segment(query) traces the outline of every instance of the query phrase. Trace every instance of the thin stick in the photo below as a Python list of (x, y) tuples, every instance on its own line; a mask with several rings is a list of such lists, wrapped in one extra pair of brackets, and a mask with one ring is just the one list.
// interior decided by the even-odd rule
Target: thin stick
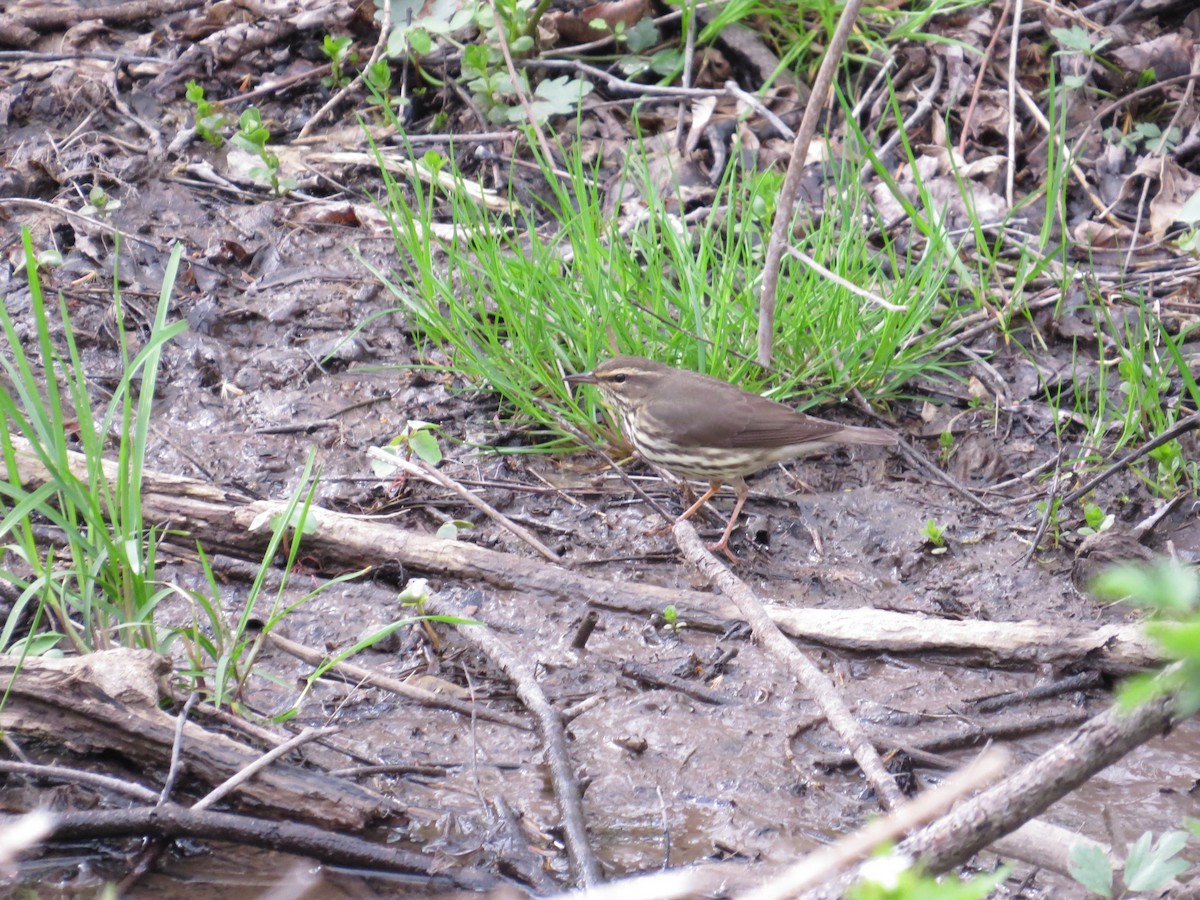
[(1006, 176), (1006, 200), (1009, 210), (1014, 206), (1014, 193), (1016, 154), (1016, 121), (1015, 104), (1017, 51), (1019, 42), (1019, 26), (1023, 11), (1023, 0), (1015, 0), (1013, 16), (1013, 32), (1014, 38), (1010, 44), (1009, 51), (1008, 80), (1008, 116), (1007, 131), (1008, 153)]
[(870, 739), (853, 716), (832, 683), (808, 657), (780, 631), (754, 593), (714, 557), (704, 546), (692, 525), (686, 521), (679, 521), (672, 530), (678, 545), (687, 559), (726, 596), (730, 598), (751, 626), (754, 638), (776, 659), (783, 661), (820, 707), (830, 725), (852, 753), (885, 809), (893, 809), (903, 804), (904, 798), (894, 780), (886, 770)]
[(317, 124), (352, 91), (363, 83), (365, 74), (381, 57), (387, 48), (391, 30), (391, 3), (383, 3), (382, 8), (379, 36), (368, 61), (355, 77), (324, 104), (305, 124), (297, 136), (297, 141), (306, 138)]
[(1189, 416), (1138, 449), (1131, 452), (1102, 472), (1092, 478), (1063, 498), (1061, 505), (1065, 507), (1075, 502), (1116, 473), (1125, 468), (1145, 454), (1189, 431), (1200, 427), (1200, 413)]
[(331, 734), (338, 733), (341, 729), (337, 727), (307, 727), (292, 739), (268, 751), (225, 781), (191, 807), (192, 811), (201, 811), (208, 808), (233, 791), (260, 771), (295, 748)]
[(523, 109), (543, 155), (547, 167), (553, 167), (554, 158), (544, 133), (535, 115), (526, 91), (522, 89), (522, 83), (513, 60), (505, 33), (503, 21), (497, 8), (495, 0), (488, 0), (497, 27), (496, 34), (512, 83), (513, 88)]
[[(445, 709), (471, 718), (476, 717), (528, 731), (531, 727), (519, 717), (486, 707), (464, 702), (452, 697), (419, 688), (378, 672), (342, 661), (334, 665), (331, 670), (357, 682), (380, 688), (402, 696), (428, 708)], [(273, 646), (312, 665), (321, 665), (329, 657), (325, 654), (271, 632), (267, 636), (268, 642)]]
[(397, 454), (377, 447), (373, 447), (368, 449), (368, 455), (375, 459), (379, 459), (423, 480), (440, 486), (450, 491), (486, 515), (498, 524), (528, 544), (550, 562), (561, 562), (560, 556), (540, 541), (533, 533), (501, 513), (485, 501), (452, 480), (439, 470), (421, 460), (415, 461), (405, 459)]
[(796, 248), (789, 245), (785, 248), (787, 253), (824, 277), (859, 297), (887, 310), (897, 312), (906, 311), (906, 307), (890, 303), (879, 296), (857, 286), (821, 265), (814, 259)]
[[(459, 635), (485, 652), (511, 679), (521, 702), (533, 713), (549, 763), (551, 780), (561, 815), (565, 842), (572, 872), (579, 883), (586, 888), (598, 884), (602, 879), (599, 863), (589, 846), (582, 808), (582, 792), (571, 763), (561, 714), (552, 706), (538, 683), (531, 665), (510, 647), (491, 629), (472, 627), (459, 628)], [(444, 614), (466, 617), (457, 605), (443, 596), (431, 595), (426, 602), (428, 608)]]
[(764, 263), (763, 280), (759, 301), (758, 346), (757, 360), (764, 367), (769, 366), (772, 359), (777, 287), (784, 249), (787, 244), (808, 149), (816, 132), (818, 121), (830, 92), (834, 76), (863, 0), (847, 0), (815, 81), (812, 92), (793, 145), (791, 158), (777, 202), (777, 207)]

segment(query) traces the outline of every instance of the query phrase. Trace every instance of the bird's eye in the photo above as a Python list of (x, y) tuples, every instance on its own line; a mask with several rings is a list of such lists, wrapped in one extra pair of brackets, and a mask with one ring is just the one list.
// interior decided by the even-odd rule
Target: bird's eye
[(623, 373), (618, 373), (613, 377), (614, 382), (618, 384), (622, 384), (626, 382), (627, 378), (627, 375)]

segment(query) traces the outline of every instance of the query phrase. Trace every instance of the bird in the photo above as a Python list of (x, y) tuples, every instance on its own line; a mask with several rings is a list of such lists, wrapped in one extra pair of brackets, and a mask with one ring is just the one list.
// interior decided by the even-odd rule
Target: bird
[(735, 505), (720, 539), (709, 547), (738, 562), (728, 545), (732, 532), (750, 491), (744, 477), (771, 464), (807, 455), (837, 444), (894, 445), (899, 438), (889, 429), (850, 426), (809, 416), (720, 379), (637, 356), (621, 355), (601, 361), (591, 371), (565, 377), (569, 385), (593, 384), (620, 421), (623, 433), (641, 458), (677, 476), (709, 481), (710, 488), (676, 520), (690, 519), (725, 483), (736, 489)]

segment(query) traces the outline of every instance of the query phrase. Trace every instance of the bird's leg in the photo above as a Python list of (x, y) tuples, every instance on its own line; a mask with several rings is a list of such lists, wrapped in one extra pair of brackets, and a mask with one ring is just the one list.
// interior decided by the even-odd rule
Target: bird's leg
[(734, 507), (722, 536), (718, 542), (709, 546), (710, 552), (722, 551), (735, 564), (742, 562), (729, 549), (728, 544), (739, 515), (748, 497), (749, 488), (744, 479), (738, 479), (736, 486), (737, 495)]
[(678, 517), (677, 521), (682, 521), (686, 520), (696, 513), (709, 500), (714, 496), (723, 483), (719, 481), (712, 481), (708, 489), (697, 501)]

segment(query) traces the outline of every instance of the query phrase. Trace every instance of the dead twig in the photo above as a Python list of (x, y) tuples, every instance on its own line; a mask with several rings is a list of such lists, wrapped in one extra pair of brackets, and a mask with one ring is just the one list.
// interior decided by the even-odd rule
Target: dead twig
[(338, 91), (309, 118), (298, 134), (296, 140), (303, 140), (308, 136), (316, 125), (352, 91), (358, 88), (363, 82), (367, 71), (381, 58), (387, 47), (391, 31), (391, 3), (384, 3), (382, 7), (379, 36), (369, 59), (352, 80)]
[(51, 841), (89, 840), (150, 834), (166, 838), (192, 838), (222, 841), (294, 854), (331, 864), (414, 874), (477, 891), (486, 891), (496, 886), (496, 879), (476, 869), (461, 868), (436, 874), (431, 871), (434, 860), (420, 854), (400, 850), (379, 842), (363, 840), (338, 832), (299, 823), (209, 811), (197, 811), (171, 804), (163, 806), (111, 811), (59, 812), (53, 814)]
[(761, 366), (768, 367), (772, 359), (775, 314), (779, 274), (795, 211), (797, 196), (809, 146), (816, 132), (818, 121), (829, 95), (834, 75), (863, 0), (847, 0), (821, 65), (793, 145), (791, 158), (777, 202), (777, 207), (764, 262), (763, 279), (759, 301), (758, 346), (757, 359)]
[(367, 452), (370, 457), (381, 460), (425, 481), (442, 487), (450, 491), (478, 510), (482, 512), (502, 527), (529, 545), (550, 562), (561, 562), (560, 556), (544, 544), (529, 530), (513, 521), (476, 495), (452, 480), (439, 470), (421, 460), (413, 461), (381, 448), (373, 447)]
[(821, 265), (814, 259), (796, 248), (789, 245), (785, 248), (787, 253), (826, 279), (875, 305), (890, 311), (901, 312), (906, 311), (906, 307), (894, 304), (854, 284)]
[(779, 630), (753, 592), (705, 548), (690, 522), (680, 521), (673, 527), (673, 534), (683, 554), (700, 572), (737, 606), (742, 615), (750, 624), (754, 637), (772, 656), (786, 664), (792, 673), (817, 702), (830, 725), (850, 750), (877, 794), (883, 809), (893, 809), (903, 804), (903, 795), (885, 768), (865, 732), (852, 715), (832, 683), (808, 657)]
[(1200, 413), (1196, 413), (1178, 422), (1173, 426), (1139, 448), (1127, 454), (1107, 469), (1098, 474), (1064, 497), (1061, 506), (1068, 506), (1077, 501), (1109, 478), (1152, 450), (1163, 445), (1189, 431), (1200, 428)]
[[(377, 672), (343, 661), (336, 664), (330, 669), (359, 683), (371, 685), (407, 698), (425, 707), (445, 709), (469, 717), (473, 716), (523, 730), (530, 731), (530, 725), (519, 717), (418, 688)], [(328, 655), (271, 632), (266, 636), (269, 644), (314, 666), (320, 665), (328, 660)]]
[(1015, 38), (1010, 44), (1007, 76), (1008, 92), (1008, 106), (1007, 139), (1008, 154), (1006, 172), (1006, 203), (1010, 210), (1014, 205), (1014, 193), (1016, 158), (1016, 129), (1015, 94), (1017, 83), (1016, 77), (1020, 23), (1023, 12), (1023, 0), (1015, 0), (1012, 31)]
[[(521, 701), (535, 717), (539, 734), (549, 761), (551, 780), (562, 818), (564, 837), (573, 875), (582, 886), (590, 887), (601, 882), (601, 870), (589, 844), (582, 808), (582, 792), (571, 763), (561, 715), (550, 703), (537, 681), (531, 666), (515, 652), (491, 629), (467, 627), (459, 629), (459, 635), (480, 649), (510, 677)], [(427, 608), (438, 613), (466, 617), (458, 605), (443, 596), (431, 594), (426, 601)]]
[(531, 130), (535, 136), (543, 156), (548, 176), (553, 171), (554, 157), (538, 118), (535, 114), (527, 92), (522, 86), (522, 80), (518, 74), (509, 46), (502, 19), (494, 0), (488, 0), (497, 26), (495, 33), (506, 64), (514, 91), (524, 111)]

